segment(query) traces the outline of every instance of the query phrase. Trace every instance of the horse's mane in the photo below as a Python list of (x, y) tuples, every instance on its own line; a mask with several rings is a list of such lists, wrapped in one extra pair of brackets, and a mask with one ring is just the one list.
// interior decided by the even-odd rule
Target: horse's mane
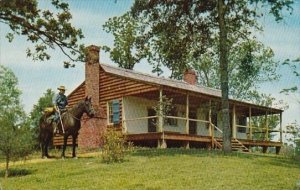
[(74, 114), (75, 114), (75, 112), (79, 110), (80, 106), (84, 103), (84, 100), (81, 100), (75, 104), (70, 108), (68, 110), (69, 113)]

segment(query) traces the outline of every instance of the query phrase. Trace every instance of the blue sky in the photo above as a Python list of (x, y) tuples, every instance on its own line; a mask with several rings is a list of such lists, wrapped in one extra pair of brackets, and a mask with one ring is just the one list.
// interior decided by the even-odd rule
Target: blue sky
[[(23, 36), (16, 36), (13, 42), (9, 43), (5, 37), (6, 33), (10, 30), (7, 26), (0, 23), (0, 63), (12, 69), (19, 80), (19, 86), (23, 93), (21, 98), (25, 109), (28, 113), (40, 97), (50, 88), (56, 91), (56, 88), (61, 85), (65, 85), (67, 89), (67, 93), (69, 93), (84, 80), (84, 65), (79, 63), (75, 68), (67, 69), (63, 69), (63, 63), (66, 59), (58, 49), (51, 51), (52, 57), (50, 61), (40, 62), (34, 62), (29, 58), (26, 57), (26, 48), (31, 45)], [(110, 17), (119, 16), (126, 12), (130, 7), (133, 1), (131, 0), (118, 0), (116, 4), (114, 0), (91, 0), (87, 1), (81, 0), (75, 1), (68, 1), (73, 18), (72, 23), (83, 30), (85, 37), (82, 42), (88, 45), (94, 44), (99, 46), (104, 45), (112, 45), (113, 37), (102, 30), (102, 26)], [(288, 58), (295, 58), (300, 56), (300, 2), (296, 1), (294, 8), (294, 12), (292, 16), (286, 16), (285, 21), (278, 24), (273, 19), (268, 16), (261, 20), (266, 30), (262, 33), (257, 35), (259, 39), (274, 50), (276, 57), (278, 61)], [(282, 75), (281, 81), (263, 84), (260, 91), (271, 94), (279, 100), (281, 99), (288, 103), (290, 107), (284, 114), (283, 124), (287, 124), (297, 120), (300, 122), (300, 94), (286, 96), (279, 93), (281, 89), (297, 84), (299, 88), (300, 80), (296, 78), (287, 72), (287, 68), (281, 67), (278, 72)], [(134, 69), (142, 72), (151, 73), (151, 67), (144, 64), (138, 64)], [(100, 58), (102, 63), (113, 64), (108, 55), (101, 51)], [(49, 5), (47, 1), (41, 1), (41, 7), (48, 9)]]

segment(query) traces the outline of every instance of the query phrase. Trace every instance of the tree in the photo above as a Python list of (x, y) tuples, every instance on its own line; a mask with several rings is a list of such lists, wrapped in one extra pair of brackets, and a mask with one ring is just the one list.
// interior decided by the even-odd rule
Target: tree
[[(252, 97), (252, 101), (256, 104), (264, 106), (269, 107), (276, 105), (278, 107), (283, 110), (285, 110), (289, 107), (282, 101), (280, 101), (276, 102), (275, 97), (274, 99), (271, 95), (261, 94), (257, 93), (259, 92), (253, 92), (251, 96)], [(277, 127), (279, 125), (280, 121), (280, 117), (277, 113), (276, 115), (269, 115), (267, 119), (268, 119), (268, 127), (269, 131), (271, 131)], [(266, 126), (266, 117), (264, 116), (255, 116), (257, 117), (252, 117), (251, 121), (252, 125), (258, 129), (262, 126)], [(266, 131), (264, 130), (258, 130), (256, 134), (254, 131), (254, 139), (261, 140), (265, 140), (266, 138), (271, 139), (275, 136), (274, 134), (270, 133), (266, 133)]]
[[(27, 37), (27, 40), (35, 44), (34, 51), (27, 49), (27, 56), (31, 57), (35, 60), (46, 60), (50, 59), (50, 55), (46, 52), (48, 48), (53, 49), (57, 47), (72, 61), (79, 61), (83, 60), (83, 45), (79, 45), (78, 41), (83, 38), (82, 31), (72, 26), (70, 22), (72, 16), (69, 10), (68, 4), (60, 1), (61, 0), (51, 0), (52, 4), (56, 10), (55, 13), (48, 10), (43, 10), (38, 8), (38, 1), (34, 0), (4, 0), (0, 2), (0, 22), (10, 26), (11, 32), (6, 36), (11, 43), (15, 35), (22, 35)], [(65, 62), (66, 67), (70, 66), (69, 62)]]
[[(299, 70), (300, 64), (300, 57), (298, 58), (293, 60), (287, 59), (281, 64), (283, 65), (287, 65), (290, 69), (292, 73), (292, 75), (293, 75), (298, 78), (300, 79), (300, 74)], [(300, 90), (298, 89), (297, 85), (293, 86), (289, 86), (288, 88), (282, 89), (281, 93), (283, 93), (287, 95), (293, 93), (295, 93)]]
[[(229, 81), (229, 96), (235, 99), (243, 100), (252, 101), (252, 96), (253, 92), (258, 92), (259, 85), (264, 82), (277, 80), (280, 76), (277, 74), (278, 62), (274, 61), (274, 54), (272, 49), (265, 47), (263, 44), (252, 39), (250, 40), (238, 43), (233, 47), (230, 48), (229, 53), (228, 63), (229, 63), (228, 69)], [(199, 60), (193, 60), (192, 67), (197, 71), (198, 75), (198, 83), (204, 86), (215, 88), (220, 88), (220, 77), (218, 65), (218, 53), (216, 45), (212, 46), (210, 53), (209, 51), (201, 55)]]
[(140, 46), (139, 40), (143, 40), (141, 38), (137, 37), (137, 33), (141, 28), (138, 29), (139, 26), (137, 20), (136, 22), (128, 12), (122, 16), (110, 18), (103, 26), (106, 32), (114, 34), (114, 48), (112, 49), (107, 46), (102, 47), (105, 51), (110, 53), (110, 58), (121, 67), (132, 70), (135, 64), (141, 61), (140, 60), (146, 56), (147, 52), (141, 51), (139, 50), (143, 47)]
[(0, 122), (0, 154), (5, 157), (6, 164), (5, 177), (8, 177), (9, 173), (9, 162), (14, 159), (23, 158), (31, 152), (33, 139), (28, 120), (20, 102), (20, 97), (21, 93), (17, 86), (18, 81), (12, 71), (5, 67), (0, 65)]
[(300, 154), (300, 126), (295, 120), (295, 122), (290, 124), (286, 126), (287, 133), (289, 134), (287, 140), (289, 142), (295, 145), (294, 152), (294, 156), (299, 156)]
[(42, 97), (40, 97), (36, 105), (33, 106), (33, 110), (30, 113), (31, 127), (33, 131), (35, 139), (38, 139), (39, 131), (39, 121), (43, 113), (44, 109), (48, 107), (52, 107), (53, 105), (52, 101), (55, 94), (54, 90), (48, 89), (47, 90)]
[[(172, 1), (136, 0), (131, 9), (132, 17), (142, 21), (147, 25), (142, 32), (143, 39), (141, 47), (147, 47), (147, 51), (150, 52), (147, 56), (148, 61), (156, 67), (163, 65), (170, 69), (172, 73), (171, 77), (180, 79), (184, 70), (192, 66), (192, 60), (199, 60), (203, 54), (211, 52), (211, 48), (214, 43), (217, 48), (218, 73), (220, 81), (219, 87), (222, 91), (222, 100), (224, 152), (231, 152), (229, 116), (229, 106), (228, 102), (229, 92), (229, 64), (230, 50), (243, 42), (251, 42), (254, 38), (254, 32), (263, 28), (258, 24), (257, 19), (263, 16), (261, 11), (268, 10), (270, 14), (274, 15), (277, 22), (283, 18), (280, 10), (285, 9), (291, 10), (292, 0), (288, 0), (268, 1), (270, 0), (230, 1), (219, 0), (213, 1), (189, 0)], [(253, 48), (247, 48), (245, 59), (242, 63), (243, 70), (250, 74), (253, 70), (252, 64), (252, 56)]]

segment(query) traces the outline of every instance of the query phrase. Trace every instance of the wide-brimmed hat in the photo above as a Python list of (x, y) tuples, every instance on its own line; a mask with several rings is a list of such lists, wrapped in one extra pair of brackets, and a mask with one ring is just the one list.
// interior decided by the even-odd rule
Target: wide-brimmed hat
[(56, 89), (60, 90), (64, 90), (65, 92), (65, 89), (66, 91), (65, 86), (61, 86)]

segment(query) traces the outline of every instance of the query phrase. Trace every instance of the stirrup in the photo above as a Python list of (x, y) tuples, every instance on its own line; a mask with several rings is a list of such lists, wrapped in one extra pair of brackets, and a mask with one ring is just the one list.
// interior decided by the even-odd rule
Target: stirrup
[(60, 134), (60, 131), (58, 129), (54, 129), (54, 134)]

